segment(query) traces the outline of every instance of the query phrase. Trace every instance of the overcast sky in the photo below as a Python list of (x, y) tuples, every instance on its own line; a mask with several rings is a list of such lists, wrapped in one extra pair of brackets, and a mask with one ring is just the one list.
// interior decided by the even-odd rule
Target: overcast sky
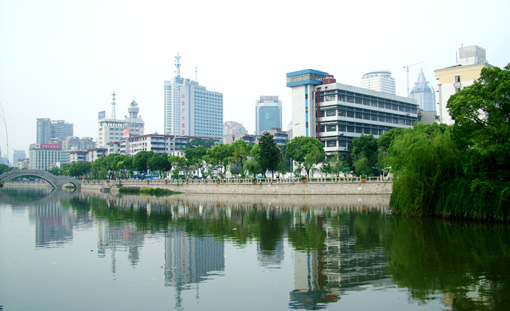
[(423, 62), (409, 67), (410, 88), (416, 80), (421, 66), (427, 79), (437, 89), (434, 70), (454, 65), (459, 46), (478, 45), (486, 49), (489, 64), (504, 68), (510, 61), (510, 1), (506, 0), (355, 1), (284, 1), (280, 0), (236, 1), (76, 0), (0, 0), (0, 100), (5, 118), (0, 118), (0, 149), (5, 156), (7, 148), (6, 131), (10, 158), (14, 149), (28, 151), (29, 144), (36, 142), (36, 118), (47, 118), (74, 123), (74, 136), (97, 138), (97, 113), (105, 109), (107, 117), (111, 117), (111, 92), (117, 93), (116, 116), (121, 119), (126, 115), (128, 106), (133, 99), (139, 104), (140, 114), (145, 122), (145, 133), (163, 133), (164, 97), (164, 81), (174, 77), (174, 58), (178, 52), (181, 57), (181, 76), (195, 79), (195, 65), (198, 69), (198, 82), (209, 90), (224, 93), (224, 121), (232, 120), (242, 123), (252, 134), (255, 129), (255, 101), (262, 95), (277, 95), (283, 102), (283, 130), (291, 120), (291, 90), (286, 87), (286, 72), (311, 68), (333, 74), (339, 83), (359, 86), (363, 73), (378, 70), (390, 70), (396, 81), (397, 95), (405, 96), (407, 87), (405, 66)]

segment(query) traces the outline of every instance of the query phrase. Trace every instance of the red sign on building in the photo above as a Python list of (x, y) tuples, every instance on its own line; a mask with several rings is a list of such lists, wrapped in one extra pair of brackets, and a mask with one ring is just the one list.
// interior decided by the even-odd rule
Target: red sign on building
[(62, 145), (60, 144), (40, 144), (40, 148), (43, 149), (49, 149), (60, 150), (62, 149)]

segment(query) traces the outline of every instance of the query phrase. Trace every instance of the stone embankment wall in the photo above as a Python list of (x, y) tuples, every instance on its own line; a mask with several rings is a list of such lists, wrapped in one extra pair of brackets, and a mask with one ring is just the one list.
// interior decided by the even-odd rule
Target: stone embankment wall
[(34, 181), (14, 182), (10, 181), (3, 184), (3, 187), (6, 188), (48, 188), (52, 190), (53, 186), (47, 182), (43, 181)]
[[(362, 182), (359, 180), (339, 181), (318, 181), (303, 183), (299, 181), (292, 182), (270, 181), (260, 181), (254, 184), (250, 181), (233, 181), (223, 180), (218, 183), (211, 181), (190, 182), (186, 184), (185, 182), (175, 183), (166, 183), (163, 181), (122, 181), (121, 185), (125, 187), (138, 187), (161, 188), (185, 194), (225, 194), (248, 195), (389, 195), (392, 191), (392, 181), (372, 181)], [(117, 182), (113, 182), (111, 185), (103, 182), (85, 182), (81, 185), (82, 189), (99, 190), (105, 186), (110, 187), (110, 192), (115, 193), (119, 190)]]

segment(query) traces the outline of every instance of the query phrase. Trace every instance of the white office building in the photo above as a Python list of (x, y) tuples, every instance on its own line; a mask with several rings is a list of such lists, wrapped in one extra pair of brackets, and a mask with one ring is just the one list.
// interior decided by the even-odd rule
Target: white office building
[(55, 167), (59, 168), (68, 163), (69, 159), (69, 151), (62, 150), (62, 145), (58, 144), (31, 144), (29, 148), (29, 161), (30, 169), (45, 170), (51, 169)]
[(360, 86), (363, 88), (375, 91), (389, 93), (394, 95), (396, 94), (395, 79), (391, 75), (391, 71), (376, 71), (372, 72), (369, 72), (363, 75)]
[(117, 141), (124, 137), (136, 136), (144, 134), (144, 122), (138, 114), (139, 110), (138, 104), (133, 100), (128, 108), (129, 116), (127, 116), (123, 119), (116, 119), (115, 112), (115, 108), (116, 104), (115, 99), (115, 93), (113, 93), (112, 106), (112, 116), (108, 120), (104, 111), (98, 112), (98, 130), (97, 147), (102, 148), (106, 148), (108, 142)]
[(218, 92), (209, 91), (197, 82), (180, 76), (180, 57), (178, 54), (175, 59), (175, 75), (173, 79), (165, 82), (164, 88), (165, 92), (164, 96), (165, 100), (164, 109), (164, 124), (165, 128), (164, 133), (170, 135), (197, 136), (214, 137), (223, 138), (223, 94)]
[(418, 106), (415, 100), (383, 92), (373, 91), (353, 86), (337, 83), (335, 78), (327, 73), (311, 69), (287, 73), (287, 86), (292, 88), (292, 123), (293, 137), (300, 136), (315, 137), (325, 143), (325, 150), (327, 155), (347, 152), (353, 138), (363, 135), (372, 135), (376, 138), (395, 127), (405, 128), (412, 127), (418, 118)]

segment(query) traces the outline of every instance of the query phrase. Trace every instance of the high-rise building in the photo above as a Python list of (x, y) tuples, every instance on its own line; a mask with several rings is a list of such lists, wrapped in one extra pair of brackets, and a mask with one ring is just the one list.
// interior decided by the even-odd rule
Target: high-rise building
[(48, 143), (53, 140), (65, 140), (69, 136), (73, 136), (73, 124), (66, 122), (62, 120), (51, 120), (48, 118), (38, 118), (36, 128), (37, 126), (36, 141), (37, 144), (44, 144)]
[(423, 73), (423, 70), (420, 69), (420, 72), (417, 80), (413, 88), (410, 93), (410, 97), (416, 100), (418, 104), (420, 109), (424, 111), (436, 111), (435, 92), (431, 85), (426, 79)]
[(176, 69), (174, 78), (169, 81), (165, 81), (164, 87), (165, 91), (164, 118), (165, 134), (174, 135), (192, 136), (213, 137), (223, 137), (223, 94), (218, 92), (209, 91), (197, 82), (181, 77), (180, 72), (180, 56), (176, 55), (175, 62)]
[(262, 135), (263, 132), (273, 129), (282, 129), (282, 102), (278, 98), (278, 96), (260, 96), (260, 99), (256, 101), (256, 109), (255, 113), (256, 119), (256, 135)]
[(375, 91), (389, 93), (394, 95), (396, 94), (395, 79), (391, 75), (391, 71), (376, 71), (372, 72), (369, 72), (363, 75), (360, 86), (363, 88)]
[(93, 140), (92, 138), (88, 137), (79, 138), (77, 137), (71, 136), (66, 138), (66, 139), (62, 141), (62, 149), (65, 150), (80, 150), (84, 151), (85, 150), (96, 148), (96, 144)]
[(104, 111), (98, 112), (98, 131), (97, 146), (101, 148), (106, 148), (108, 143), (119, 140), (126, 137), (142, 135), (144, 134), (144, 122), (138, 114), (139, 110), (138, 104), (133, 100), (128, 108), (129, 116), (124, 119), (125, 120), (116, 119), (115, 114), (115, 109), (116, 105), (115, 98), (115, 93), (112, 93), (112, 115), (110, 119), (107, 119)]
[(377, 138), (382, 134), (396, 127), (403, 128), (412, 127), (417, 120), (418, 106), (415, 100), (383, 92), (378, 92), (352, 86), (336, 83), (336, 79), (328, 73), (310, 69), (287, 73), (287, 86), (292, 88), (292, 132), (293, 137), (301, 136), (314, 137), (325, 143), (325, 151), (328, 156), (337, 153), (347, 153), (353, 138), (363, 135), (372, 135)]
[(438, 80), (439, 102), (439, 123), (452, 124), (454, 123), (447, 108), (447, 105), (449, 98), (463, 88), (472, 84), (480, 77), (482, 69), (486, 67), (492, 67), (485, 58), (485, 51), (483, 48), (476, 46), (471, 46), (465, 47), (461, 46), (459, 53), (460, 57), (457, 61), (457, 65), (441, 69), (435, 70), (436, 78)]

